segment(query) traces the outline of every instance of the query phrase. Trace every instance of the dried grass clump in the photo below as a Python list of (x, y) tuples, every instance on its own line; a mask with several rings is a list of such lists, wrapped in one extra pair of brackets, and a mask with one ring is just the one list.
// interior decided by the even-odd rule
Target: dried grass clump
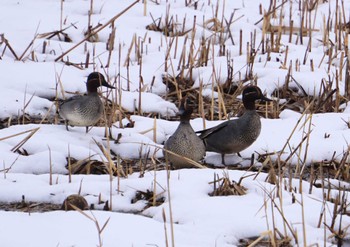
[(31, 212), (48, 212), (58, 210), (60, 210), (61, 206), (61, 205), (56, 204), (39, 202), (27, 201), (26, 202), (25, 197), (23, 194), (22, 199), (20, 202), (7, 203), (0, 203), (0, 210), (5, 211), (12, 211)]
[(317, 183), (316, 180), (321, 180), (321, 182), (324, 180), (332, 179), (336, 179), (340, 181), (349, 182), (350, 182), (350, 164), (346, 162), (343, 158), (340, 162), (335, 160), (330, 162), (320, 162), (312, 164), (312, 169), (310, 168), (305, 172), (311, 173), (312, 171), (312, 177), (315, 181), (314, 186), (318, 188), (321, 188), (325, 186), (328, 188), (333, 189), (337, 189), (338, 185), (331, 186), (329, 183), (323, 184), (318, 181)]
[(153, 206), (158, 206), (162, 205), (165, 201), (165, 197), (159, 195), (155, 195), (154, 191), (146, 190), (146, 192), (137, 190), (139, 191), (136, 192), (135, 198), (131, 200), (133, 201), (130, 203), (135, 203), (141, 200), (142, 201), (146, 201), (146, 205), (145, 209), (146, 209)]
[(183, 77), (179, 75), (175, 77), (174, 77), (166, 75), (162, 77), (162, 81), (164, 85), (165, 84), (168, 90), (168, 93), (172, 93), (177, 92), (180, 90), (183, 92), (185, 92), (191, 89), (194, 83), (194, 81), (188, 78)]
[[(247, 247), (245, 246), (254, 247), (252, 246), (267, 247), (273, 246), (280, 247), (289, 247), (293, 246), (291, 243), (291, 239), (287, 237), (283, 237), (278, 239), (273, 238), (272, 233), (269, 231), (268, 233), (264, 233), (260, 236), (252, 237), (241, 239), (239, 241), (238, 247)], [(264, 235), (269, 235), (267, 236)]]
[(71, 157), (69, 159), (67, 156), (67, 163), (66, 167), (70, 172), (70, 174), (95, 174), (99, 175), (104, 174), (109, 174), (109, 172), (108, 163), (106, 163), (96, 160), (92, 160), (88, 158), (80, 160), (75, 159)]
[(315, 113), (340, 112), (340, 104), (346, 103), (347, 99), (340, 95), (337, 89), (333, 89), (329, 87), (325, 88), (321, 91), (319, 95), (310, 96), (306, 92), (300, 85), (297, 87), (284, 87), (276, 90), (273, 94), (276, 98), (280, 99), (284, 99), (287, 101), (284, 103), (279, 105), (279, 113), (284, 109), (289, 109), (297, 112), (302, 113), (306, 110), (308, 111), (305, 113)]
[[(37, 38), (41, 39), (45, 39), (50, 40), (55, 37), (60, 41), (71, 43), (72, 41), (71, 37), (64, 31), (71, 27), (75, 25), (71, 24), (71, 25), (63, 29), (49, 32), (40, 34), (37, 35)], [(45, 51), (45, 48), (47, 44), (45, 41), (43, 44), (43, 51)]]
[(170, 6), (168, 6), (166, 12), (166, 14), (163, 21), (163, 17), (158, 18), (156, 19), (155, 20), (151, 14), (152, 19), (152, 23), (146, 26), (146, 29), (151, 31), (160, 32), (164, 35), (170, 37), (182, 36), (188, 33), (190, 30), (185, 31), (185, 27), (186, 19), (185, 17), (182, 24), (180, 22), (176, 21), (177, 17), (178, 16), (173, 17), (175, 16), (170, 15)]
[(166, 25), (162, 26), (159, 25), (160, 23), (157, 24), (153, 23), (146, 26), (146, 29), (151, 31), (160, 32), (166, 36), (174, 37), (175, 36), (182, 36), (185, 34), (181, 32), (180, 32), (175, 29), (173, 24)]
[(227, 173), (225, 173), (223, 177), (219, 178), (217, 174), (214, 175), (214, 181), (213, 181), (209, 183), (214, 184), (214, 187), (213, 192), (209, 193), (210, 196), (224, 196), (237, 195), (242, 196), (240, 195), (245, 195), (247, 189), (239, 183), (234, 182), (236, 181), (231, 181)]

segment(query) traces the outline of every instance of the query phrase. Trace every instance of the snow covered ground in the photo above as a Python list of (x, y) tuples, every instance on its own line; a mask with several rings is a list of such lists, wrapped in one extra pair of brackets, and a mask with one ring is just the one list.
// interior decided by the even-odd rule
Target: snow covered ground
[[(335, 203), (324, 200), (324, 189), (313, 187), (310, 194), (310, 182), (292, 179), (292, 192), (267, 182), (267, 173), (249, 171), (227, 170), (223, 168), (189, 169), (166, 171), (146, 171), (143, 176), (136, 172), (124, 178), (115, 178), (111, 181), (109, 175), (74, 175), (70, 183), (66, 166), (68, 156), (78, 160), (90, 158), (106, 162), (106, 158), (96, 143), (100, 143), (125, 159), (139, 159), (148, 155), (158, 158), (163, 157), (161, 149), (163, 143), (177, 128), (178, 122), (165, 120), (176, 114), (177, 105), (162, 98), (167, 90), (161, 79), (165, 74), (176, 76), (181, 52), (187, 36), (178, 37), (177, 44), (170, 47), (167, 72), (165, 70), (165, 63), (172, 38), (158, 32), (147, 30), (146, 26), (162, 18), (162, 25), (166, 15), (173, 16), (176, 28), (188, 30), (186, 44), (188, 53), (192, 41), (197, 50), (203, 37), (212, 40), (208, 66), (193, 69), (194, 88), (202, 84), (207, 95), (211, 95), (212, 84), (225, 82), (228, 75), (226, 56), (219, 56), (218, 34), (209, 27), (214, 17), (229, 19), (234, 12), (230, 32), (225, 28), (225, 48), (232, 58), (235, 81), (247, 70), (247, 42), (251, 42), (252, 33), (256, 34), (256, 41), (261, 42), (263, 28), (259, 8), (268, 12), (270, 0), (218, 1), (157, 0), (137, 3), (114, 21), (115, 30), (114, 51), (110, 54), (105, 48), (112, 29), (110, 25), (98, 33), (98, 42), (83, 42), (60, 59), (60, 55), (80, 42), (88, 28), (88, 15), (91, 1), (80, 0), (58, 1), (23, 1), (1, 0), (0, 32), (3, 36), (0, 45), (0, 119), (9, 121), (25, 114), (34, 119), (51, 119), (41, 124), (18, 124), (0, 129), (1, 172), (0, 177), (0, 203), (21, 202), (23, 194), (27, 201), (61, 204), (68, 195), (79, 193), (98, 210), (79, 212), (56, 211), (41, 213), (0, 211), (0, 246), (95, 246), (100, 244), (99, 235), (104, 246), (168, 246), (237, 246), (242, 238), (258, 237), (275, 228), (290, 238), (293, 245), (308, 245), (331, 246), (336, 242), (334, 236), (327, 226), (333, 225), (335, 231), (342, 229), (347, 239), (350, 219), (347, 213), (333, 218)], [(333, 54), (332, 62), (328, 58), (328, 48), (322, 42), (324, 35), (324, 20), (329, 18), (335, 23), (337, 5), (348, 21), (350, 1), (342, 2), (331, 0), (327, 2), (320, 1), (310, 13), (314, 31), (310, 43), (307, 36), (303, 38), (303, 45), (296, 41), (300, 38), (294, 34), (290, 43), (288, 34), (282, 35), (280, 51), (262, 54), (258, 44), (253, 70), (258, 85), (271, 99), (274, 90), (283, 86), (288, 70), (282, 66), (288, 49), (287, 67), (293, 64), (291, 88), (298, 88), (296, 81), (310, 96), (322, 94), (323, 82), (345, 95), (345, 69), (341, 70), (347, 59), (342, 60), (343, 47)], [(308, 141), (288, 160), (293, 165), (335, 160), (340, 162), (348, 148), (350, 137), (350, 109), (344, 104), (340, 113), (305, 114), (284, 109), (277, 119), (262, 119), (262, 131), (257, 141), (240, 155), (249, 159), (252, 153), (271, 153), (271, 160), (286, 159), (309, 133)], [(105, 127), (94, 127), (87, 134), (84, 127), (74, 127), (67, 131), (64, 125), (54, 122), (56, 110), (53, 100), (56, 96), (60, 99), (71, 97), (75, 92), (84, 93), (86, 76), (95, 69), (108, 76), (109, 81), (119, 88), (107, 96), (131, 113), (138, 110), (140, 96), (143, 113), (159, 113), (160, 119), (136, 115), (129, 116), (134, 123), (134, 128), (121, 128), (117, 121), (111, 129), (114, 138), (122, 134), (118, 143), (105, 141)], [(130, 1), (94, 0), (91, 18), (91, 26), (103, 25), (134, 2)], [(245, 195), (220, 196), (214, 197), (208, 196), (214, 189), (213, 179), (217, 175), (238, 182), (247, 189)], [(300, 26), (301, 14), (299, 3), (288, 1), (276, 10), (277, 17), (270, 22), (279, 24), (281, 12), (287, 25), (291, 14), (295, 28)], [(134, 201), (137, 191), (152, 191), (166, 201), (159, 206), (147, 207), (145, 200)], [(46, 33), (57, 31), (63, 28), (73, 42), (65, 42), (56, 36), (50, 39)], [(251, 162), (229, 154), (226, 160), (228, 164), (239, 163), (246, 167)], [(206, 162), (220, 166), (221, 156), (214, 153), (207, 153)], [(190, 121), (195, 130), (203, 129), (203, 120), (198, 118)], [(330, 179), (333, 189), (340, 185), (349, 189), (349, 183)], [(111, 212), (102, 211), (101, 201), (111, 201)], [(240, 29), (243, 33), (243, 54), (239, 55)], [(100, 235), (93, 220), (86, 216), (94, 217), (100, 227), (107, 223)], [(333, 44), (337, 44), (333, 26), (328, 38)], [(221, 121), (206, 121), (206, 127), (216, 126)], [(90, 57), (88, 69), (84, 67), (88, 52)], [(342, 78), (330, 85), (341, 71)], [(339, 191), (335, 189), (330, 192), (334, 199)], [(290, 180), (280, 178), (282, 187)], [(254, 165), (258, 168), (263, 165), (255, 159)], [(293, 68), (298, 60), (301, 64), (298, 69)], [(140, 74), (143, 82), (140, 94)], [(52, 185), (50, 185), (50, 170), (52, 170)], [(196, 20), (195, 34), (191, 31)], [(129, 120), (124, 118), (121, 123), (127, 124)], [(142, 67), (138, 58), (142, 56)], [(315, 65), (312, 72), (310, 62)], [(276, 1), (278, 6), (284, 1)], [(24, 142), (29, 134), (33, 135)]]

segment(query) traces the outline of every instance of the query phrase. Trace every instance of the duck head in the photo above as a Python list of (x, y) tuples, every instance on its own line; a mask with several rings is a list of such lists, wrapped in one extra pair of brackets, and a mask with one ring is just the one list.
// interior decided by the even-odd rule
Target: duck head
[(115, 87), (112, 86), (108, 84), (104, 77), (101, 73), (97, 72), (93, 72), (89, 74), (86, 85), (87, 87), (87, 92), (90, 93), (97, 92), (97, 88), (101, 86), (105, 86), (105, 87), (114, 89)]
[(243, 98), (243, 103), (246, 109), (249, 110), (255, 110), (255, 102), (256, 100), (267, 101), (272, 101), (272, 100), (264, 96), (260, 88), (256, 86), (249, 86), (244, 89), (242, 94)]
[(191, 103), (190, 99), (187, 97), (183, 97), (181, 100), (181, 101), (178, 113), (177, 113), (180, 117), (181, 122), (188, 122), (190, 119), (191, 115), (193, 111), (193, 107), (190, 105)]

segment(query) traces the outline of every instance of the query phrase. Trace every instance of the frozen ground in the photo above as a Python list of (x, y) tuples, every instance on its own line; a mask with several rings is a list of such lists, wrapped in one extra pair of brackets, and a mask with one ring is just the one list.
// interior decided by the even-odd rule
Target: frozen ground
[[(100, 236), (104, 246), (166, 246), (166, 242), (179, 246), (236, 246), (242, 238), (257, 237), (276, 227), (284, 236), (290, 236), (292, 245), (308, 245), (331, 246), (336, 240), (327, 226), (333, 225), (335, 232), (343, 228), (346, 238), (350, 220), (348, 213), (334, 217), (334, 203), (323, 199), (324, 190), (313, 187), (310, 194), (310, 182), (292, 179), (292, 192), (267, 182), (265, 173), (221, 169), (187, 169), (170, 171), (147, 171), (142, 177), (137, 171), (125, 178), (110, 178), (106, 175), (73, 175), (72, 182), (68, 181), (66, 165), (68, 155), (79, 160), (89, 158), (107, 161), (96, 142), (102, 144), (124, 159), (138, 159), (147, 155), (159, 158), (163, 156), (160, 148), (168, 136), (175, 132), (178, 122), (165, 120), (177, 112), (176, 104), (162, 99), (167, 90), (161, 79), (165, 73), (165, 59), (172, 39), (159, 32), (147, 30), (146, 26), (161, 18), (163, 23), (168, 10), (180, 30), (185, 17), (184, 29), (188, 30), (187, 53), (190, 48), (192, 37), (197, 51), (202, 37), (213, 39), (208, 66), (193, 69), (194, 88), (203, 83), (205, 93), (210, 96), (213, 83), (224, 83), (227, 77), (227, 58), (219, 55), (218, 36), (210, 27), (218, 5), (218, 19), (223, 16), (228, 20), (234, 11), (233, 22), (230, 26), (231, 38), (225, 28), (225, 47), (232, 59), (235, 79), (246, 72), (246, 47), (254, 32), (259, 43), (262, 36), (262, 26), (259, 2), (263, 11), (268, 11), (270, 0), (223, 1), (197, 1), (185, 6), (186, 0), (138, 2), (114, 22), (116, 34), (108, 68), (106, 66), (109, 54), (105, 47), (112, 29), (108, 26), (98, 34), (98, 43), (85, 42), (58, 60), (59, 56), (84, 39), (84, 33), (87, 29), (90, 1), (78, 0), (62, 1), (21, 1), (3, 0), (1, 5), (0, 33), (4, 35), (0, 47), (0, 116), (1, 120), (16, 119), (24, 114), (30, 118), (50, 120), (44, 124), (18, 124), (0, 129), (0, 147), (2, 170), (0, 177), (0, 202), (5, 203), (20, 202), (23, 194), (28, 201), (61, 204), (67, 195), (79, 193), (97, 209), (103, 209), (102, 201), (111, 201), (111, 212), (97, 210), (81, 212), (56, 211), (45, 213), (12, 212), (0, 211), (0, 246), (99, 246), (99, 235), (95, 223), (86, 216), (94, 216), (101, 228), (109, 220)], [(289, 161), (294, 165), (308, 165), (312, 163), (331, 160), (340, 161), (348, 149), (350, 137), (350, 109), (344, 104), (342, 113), (305, 114), (284, 109), (277, 119), (262, 119), (262, 131), (258, 140), (240, 154), (247, 159), (254, 153), (271, 153), (271, 160), (286, 159), (309, 132), (308, 139)], [(336, 51), (331, 62), (324, 54), (329, 48), (323, 45), (324, 18), (336, 18), (336, 1), (320, 2), (311, 13), (314, 31), (306, 62), (295, 72), (296, 61), (303, 62), (308, 46), (308, 37), (301, 45), (296, 34), (289, 44), (289, 34), (282, 35), (280, 50), (267, 56), (258, 47), (253, 70), (259, 87), (270, 97), (274, 90), (283, 86), (288, 69), (282, 67), (288, 45), (288, 64), (293, 64), (293, 78), (311, 97), (322, 92), (322, 81), (334, 88), (338, 87), (340, 95), (344, 95), (345, 81), (345, 69), (341, 70), (341, 50)], [(86, 76), (95, 69), (109, 76), (109, 81), (119, 88), (107, 96), (130, 112), (137, 112), (140, 98), (144, 116), (130, 115), (131, 120), (135, 122), (133, 128), (121, 128), (119, 121), (113, 124), (112, 133), (114, 138), (122, 134), (118, 144), (104, 139), (105, 127), (94, 127), (86, 135), (84, 127), (76, 127), (67, 132), (64, 125), (54, 121), (56, 109), (53, 100), (56, 96), (61, 99), (70, 97), (77, 92), (84, 93)], [(91, 26), (102, 25), (134, 2), (130, 1), (94, 0)], [(237, 182), (244, 177), (241, 183), (247, 190), (245, 195), (212, 197), (208, 195), (214, 188), (213, 182), (215, 174)], [(167, 73), (176, 77), (185, 35), (177, 39), (178, 48), (171, 47)], [(136, 191), (152, 191), (166, 201), (159, 206), (147, 208), (145, 199), (134, 202)], [(284, 14), (286, 21), (291, 9), (295, 27), (300, 26), (299, 2), (286, 2), (276, 15)], [(61, 26), (73, 42), (65, 42), (56, 36), (50, 39), (43, 34), (59, 30)], [(248, 166), (249, 162), (231, 154), (226, 163)], [(207, 152), (206, 161), (220, 166), (221, 155)], [(329, 180), (334, 189), (330, 193), (334, 199), (338, 193), (337, 186), (349, 187), (348, 183)], [(339, 2), (347, 21), (350, 8), (350, 1)], [(203, 129), (203, 119), (197, 118), (190, 121), (195, 130)], [(243, 54), (239, 55), (239, 30), (243, 30)], [(330, 84), (340, 71), (344, 73), (337, 83)], [(88, 51), (90, 55), (90, 65), (85, 69), (84, 65)], [(333, 26), (328, 39), (336, 43)], [(150, 118), (145, 113), (159, 113), (159, 119)], [(206, 121), (206, 127), (214, 126), (221, 121)], [(142, 67), (137, 59), (137, 52), (141, 53)], [(197, 31), (191, 32), (195, 18)], [(281, 179), (281, 185), (287, 184), (289, 179)], [(292, 81), (289, 87), (298, 88), (296, 83)], [(54, 174), (50, 186), (50, 168)], [(140, 94), (140, 72), (143, 82)], [(262, 164), (254, 160), (255, 166), (259, 168)], [(22, 144), (29, 133), (34, 134)], [(127, 124), (129, 120), (123, 118), (122, 123)], [(278, 16), (272, 23), (279, 23)], [(311, 72), (311, 60), (315, 66)]]

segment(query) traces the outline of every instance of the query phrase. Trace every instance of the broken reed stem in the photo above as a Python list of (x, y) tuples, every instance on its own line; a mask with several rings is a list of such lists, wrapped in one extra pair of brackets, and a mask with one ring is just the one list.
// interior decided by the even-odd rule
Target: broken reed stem
[(143, 8), (144, 6), (143, 11), (143, 15), (146, 16), (147, 16), (147, 0), (143, 0), (144, 2)]
[(156, 144), (157, 142), (157, 119), (158, 118), (154, 117), (153, 130), (153, 140)]
[(102, 227), (100, 225), (96, 217), (93, 213), (94, 212), (90, 211), (91, 217), (90, 215), (79, 208), (72, 204), (70, 206), (76, 211), (77, 211), (93, 222), (94, 222), (98, 234), (99, 244), (96, 246), (101, 247), (103, 246), (102, 235), (103, 232), (107, 226), (109, 222), (110, 218), (110, 217), (106, 220)]
[[(286, 142), (282, 148), (279, 154), (278, 155), (278, 159), (280, 159), (282, 154), (283, 154), (285, 149), (289, 144), (290, 140), (294, 134), (302, 119), (306, 114), (306, 113), (313, 104), (314, 100), (305, 108), (305, 109), (303, 113), (302, 113), (293, 129)], [(308, 120), (305, 120), (305, 124), (306, 122)]]
[[(109, 199), (110, 201), (109, 206), (110, 212), (113, 208), (113, 190), (114, 192), (113, 185), (113, 178), (114, 164), (112, 160), (111, 161), (110, 152), (110, 138), (108, 134), (107, 137), (107, 148), (109, 156), (108, 160), (109, 182), (110, 188)], [(119, 166), (117, 169), (119, 170)]]
[(26, 102), (27, 90), (27, 86), (26, 84), (24, 95), (23, 105), (24, 104), (22, 111), (23, 115), (22, 116), (22, 124), (25, 124), (25, 111), (28, 106), (32, 100), (35, 95), (36, 94), (32, 94), (29, 100), (27, 101), (29, 102)]
[(301, 199), (300, 203), (301, 209), (302, 222), (303, 236), (303, 245), (306, 246), (307, 246), (307, 242), (306, 227), (306, 222), (305, 217), (304, 206), (303, 193), (300, 194)]
[(24, 134), (29, 133), (26, 137), (10, 150), (13, 152), (17, 152), (19, 148), (23, 146), (40, 128), (40, 127), (37, 128), (21, 132), (5, 137), (0, 138), (0, 141), (8, 139)]
[[(298, 156), (297, 164), (296, 166), (295, 173), (295, 177), (300, 176), (301, 178), (302, 172), (304, 169), (307, 156), (308, 144), (309, 139), (311, 131), (311, 124), (313, 115), (311, 113), (308, 118), (306, 118), (304, 122), (301, 127), (302, 127), (303, 131), (302, 132), (302, 140), (299, 144), (295, 150), (298, 149), (299, 151), (297, 156)], [(301, 158), (302, 153), (303, 149), (303, 144), (306, 139), (307, 141), (306, 146), (304, 154), (304, 159)], [(309, 122), (309, 127), (308, 131), (305, 130), (307, 122)], [(299, 191), (300, 194), (303, 191)], [(293, 151), (291, 154), (294, 153)]]
[(169, 245), (168, 237), (167, 228), (167, 224), (166, 215), (164, 207), (162, 209), (162, 216), (164, 225), (165, 241), (165, 246), (168, 247)]
[(171, 49), (173, 44), (173, 41), (176, 39), (174, 38), (170, 38), (169, 41), (169, 45), (167, 41), (166, 43), (167, 47), (165, 58), (164, 67), (165, 74), (168, 70), (168, 60), (170, 56)]
[[(48, 117), (53, 108), (54, 104), (57, 107), (56, 104), (57, 106), (57, 102), (53, 102), (50, 106), (46, 113), (43, 116), (40, 122), (39, 123), (39, 124), (43, 124), (44, 122)], [(58, 117), (55, 113), (55, 124), (59, 123), (58, 122)], [(56, 94), (57, 96), (57, 92), (56, 90)], [(59, 108), (55, 108), (57, 109)]]
[[(37, 32), (36, 32), (33, 39), (32, 40), (28, 45), (22, 54), (18, 59), (20, 60), (18, 61), (22, 61), (25, 55), (29, 49), (33, 46), (35, 41), (38, 36)], [(38, 27), (37, 28), (38, 30)]]
[(68, 144), (68, 182), (71, 183), (72, 181), (72, 168), (71, 161), (70, 148), (70, 144)]
[(138, 101), (138, 114), (141, 115), (142, 115), (142, 92), (143, 86), (144, 82), (143, 84), (142, 69), (142, 57), (140, 57), (139, 60), (139, 84)]
[(53, 175), (52, 166), (52, 155), (50, 147), (48, 145), (49, 155), (49, 185), (51, 186), (53, 184), (52, 181), (52, 173)]
[(157, 168), (156, 161), (154, 157), (153, 155), (151, 158), (153, 166), (154, 164), (153, 175), (153, 192), (152, 205), (155, 206), (156, 206), (157, 190)]
[(111, 32), (108, 39), (107, 44), (108, 55), (106, 67), (108, 68), (110, 66), (110, 62), (112, 57), (112, 53), (114, 49), (114, 43), (115, 39), (116, 29), (114, 25), (114, 22), (112, 22), (111, 27)]
[[(179, 101), (181, 100), (181, 90), (179, 90), (177, 81), (176, 76), (172, 76), (172, 80), (174, 81), (170, 81), (174, 84), (175, 88), (175, 92)], [(173, 75), (175, 75), (176, 72), (173, 65), (172, 59), (173, 58), (169, 57), (170, 65), (171, 70)], [(182, 72), (183, 74), (183, 70), (182, 68)]]
[[(175, 241), (174, 230), (174, 226), (172, 210), (171, 196), (170, 183), (170, 172), (169, 165), (166, 166), (167, 180), (167, 191), (168, 197), (169, 213), (170, 221), (171, 239), (172, 247), (175, 247)], [(168, 164), (168, 161), (165, 162)]]
[[(111, 158), (109, 150), (106, 150), (103, 145), (98, 142), (97, 142), (95, 138), (91, 138), (93, 139), (95, 143), (99, 148), (102, 152), (105, 157), (109, 163), (110, 165), (114, 164)], [(120, 176), (126, 177), (126, 176), (123, 170), (119, 168), (118, 166), (116, 170), (119, 177)], [(112, 166), (113, 171), (116, 169), (114, 168), (116, 167)]]
[(345, 54), (343, 50), (341, 53), (340, 61), (339, 72), (339, 80), (342, 81), (343, 77), (343, 72), (344, 58), (344, 54)]
[(92, 26), (91, 21), (91, 17), (93, 13), (93, 0), (90, 0), (90, 8), (88, 12), (88, 27), (87, 25), (88, 29), (88, 33), (90, 33)]
[(203, 89), (203, 82), (201, 79), (200, 81), (199, 94), (198, 98), (199, 96), (199, 100), (198, 107), (199, 107), (198, 112), (199, 112), (202, 119), (203, 125), (203, 129), (206, 129), (206, 122), (204, 109), (204, 105), (203, 94), (202, 95)]
[(140, 1), (141, 0), (137, 0), (134, 2), (119, 13), (113, 17), (103, 25), (98, 28), (94, 31), (90, 33), (83, 39), (75, 45), (59, 56), (54, 60), (56, 62), (60, 60), (69, 53), (73, 50), (79, 46), (84, 42), (90, 38), (98, 33), (117, 19), (130, 9)]
[(5, 43), (5, 47), (3, 51), (3, 55), (5, 52), (6, 48), (9, 48), (10, 51), (17, 61), (18, 59), (19, 61), (19, 58), (14, 50), (7, 39), (6, 39), (4, 34), (0, 34), (0, 44)]
[[(284, 201), (283, 192), (283, 177), (280, 173), (282, 173), (282, 169), (279, 169), (279, 177), (277, 184), (277, 189), (278, 197), (280, 205), (280, 209), (277, 209), (284, 218), (284, 214), (283, 199)], [(287, 227), (290, 227), (286, 225), (288, 224), (287, 223), (284, 219), (283, 221), (283, 227), (285, 235), (287, 235)], [(273, 229), (276, 229), (275, 224), (275, 222), (274, 222)], [(276, 204), (276, 202), (271, 200), (272, 203)], [(273, 207), (275, 206), (271, 205), (272, 208), (275, 208)], [(274, 214), (273, 215), (274, 217)]]
[(63, 26), (63, 10), (64, 0), (61, 0), (60, 11), (60, 30), (62, 30)]
[(135, 35), (134, 33), (133, 38), (129, 47), (125, 62), (124, 63), (124, 67), (129, 67), (131, 52), (133, 47), (136, 42), (136, 33)]
[(242, 41), (243, 43), (243, 33), (242, 29), (240, 29), (239, 42), (239, 55), (240, 57), (243, 53), (242, 52), (243, 46)]
[[(298, 235), (297, 237), (296, 233), (290, 224), (289, 224), (287, 219), (286, 218), (284, 212), (283, 214), (283, 209), (281, 212), (281, 209), (277, 204), (275, 201), (273, 196), (271, 195), (273, 194), (268, 192), (266, 188), (262, 188), (262, 189), (268, 197), (270, 199), (271, 203), (272, 206), (270, 207), (277, 209), (278, 212), (282, 219), (284, 224), (289, 230), (289, 231), (292, 235), (296, 242), (298, 242)], [(285, 232), (285, 235), (287, 235), (287, 232)], [(283, 208), (283, 205), (280, 206)], [(273, 212), (272, 215), (275, 215)]]

